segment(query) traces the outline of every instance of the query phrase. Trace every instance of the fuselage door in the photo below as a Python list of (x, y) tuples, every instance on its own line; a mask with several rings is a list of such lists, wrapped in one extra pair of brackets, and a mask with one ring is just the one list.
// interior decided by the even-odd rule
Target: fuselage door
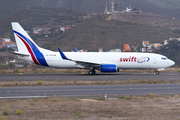
[(157, 56), (155, 54), (153, 57), (153, 64), (157, 64)]

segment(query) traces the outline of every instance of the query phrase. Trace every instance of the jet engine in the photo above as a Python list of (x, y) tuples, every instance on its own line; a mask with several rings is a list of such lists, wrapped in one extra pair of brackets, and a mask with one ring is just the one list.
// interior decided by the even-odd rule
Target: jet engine
[(101, 65), (101, 72), (115, 72), (119, 71), (117, 68), (117, 66), (113, 64), (103, 64), (105, 65)]

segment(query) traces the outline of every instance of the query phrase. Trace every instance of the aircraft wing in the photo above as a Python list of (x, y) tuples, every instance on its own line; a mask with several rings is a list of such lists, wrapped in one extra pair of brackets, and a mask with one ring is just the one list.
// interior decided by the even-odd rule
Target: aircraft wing
[(79, 68), (81, 66), (86, 67), (84, 66), (88, 67), (92, 66), (96, 67), (100, 67), (101, 63), (89, 61), (83, 61), (70, 59), (66, 57), (62, 51), (58, 48), (59, 51), (62, 58), (62, 59), (67, 60), (73, 61), (80, 65)]

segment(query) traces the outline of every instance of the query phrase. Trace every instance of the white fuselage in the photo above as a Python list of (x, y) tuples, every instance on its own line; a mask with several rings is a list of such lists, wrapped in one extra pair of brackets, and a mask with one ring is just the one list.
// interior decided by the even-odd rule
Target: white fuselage
[[(116, 65), (118, 69), (157, 69), (166, 68), (171, 66), (175, 64), (173, 61), (162, 55), (151, 53), (147, 53), (127, 52), (118, 53), (100, 52), (64, 52), (67, 58), (70, 58), (74, 60), (79, 60), (84, 61), (92, 63), (105, 64), (114, 64)], [(42, 52), (47, 63), (49, 67), (52, 67), (66, 69), (77, 69), (81, 68), (85, 69), (89, 69), (89, 66), (84, 66), (80, 65), (76, 62), (62, 59), (62, 58), (59, 52), (45, 52), (47, 53)], [(18, 58), (24, 60), (28, 61), (33, 62), (31, 56), (19, 56), (18, 54)]]

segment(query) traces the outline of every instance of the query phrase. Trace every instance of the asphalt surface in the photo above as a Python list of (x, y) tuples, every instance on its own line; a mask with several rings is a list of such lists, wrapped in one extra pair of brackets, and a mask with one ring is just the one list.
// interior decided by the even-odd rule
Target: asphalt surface
[(118, 73), (112, 73), (108, 74), (102, 73), (94, 75), (83, 74), (79, 73), (61, 73), (49, 74), (45, 73), (39, 74), (40, 73), (28, 74), (0, 74), (0, 81), (33, 81), (42, 80), (46, 81), (55, 80), (82, 80), (95, 81), (112, 80), (180, 80), (180, 72), (173, 73), (167, 72), (160, 72), (159, 76), (154, 73), (138, 73), (120, 72)]
[(114, 95), (120, 96), (131, 95), (135, 95), (139, 96), (146, 95), (150, 94), (150, 93), (158, 95), (166, 95), (179, 94), (180, 92), (180, 84), (154, 84), (146, 85), (142, 84), (144, 85), (82, 85), (58, 86), (47, 86), (27, 87), (1, 87), (0, 90), (0, 97), (1, 99), (6, 98), (27, 98), (44, 97), (55, 96), (64, 97), (62, 96), (71, 97), (85, 97), (102, 96), (106, 93), (108, 97), (114, 97)]
[[(0, 90), (0, 97), (1, 99), (5, 98), (29, 98), (42, 97), (57, 96), (64, 97), (62, 96), (73, 97), (86, 97), (101, 96), (105, 94), (112, 97), (115, 95), (119, 96), (128, 95), (146, 95), (151, 93), (160, 95), (179, 94), (180, 92), (180, 84), (154, 84), (148, 85), (142, 84), (144, 85), (87, 85), (57, 86), (49, 86), (27, 87), (1, 87)], [(0, 81), (28, 81), (47, 80), (45, 81), (52, 80), (79, 80), (86, 81), (84, 80), (92, 81), (113, 80), (180, 80), (180, 74), (179, 72), (173, 73), (169, 73), (161, 72), (159, 76), (154, 73), (138, 73), (120, 72), (118, 73), (104, 74), (102, 73), (94, 75), (83, 74), (77, 73), (68, 73), (44, 74), (46, 73), (41, 74), (37, 73), (38, 74), (0, 74)]]

